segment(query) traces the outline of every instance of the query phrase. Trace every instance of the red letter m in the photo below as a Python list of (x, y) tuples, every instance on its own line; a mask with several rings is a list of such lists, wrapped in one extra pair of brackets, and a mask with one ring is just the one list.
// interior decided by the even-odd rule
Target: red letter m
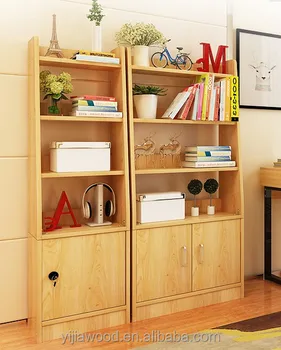
[(209, 57), (211, 62), (213, 70), (214, 73), (218, 73), (220, 68), (220, 63), (222, 67), (222, 73), (226, 73), (226, 48), (229, 46), (221, 45), (218, 48), (218, 49), (215, 60), (211, 49), (211, 45), (208, 43), (199, 43), (204, 46), (203, 47), (203, 58), (199, 59), (195, 62), (200, 64), (203, 63), (203, 68), (200, 67), (196, 69), (199, 71), (209, 72)]

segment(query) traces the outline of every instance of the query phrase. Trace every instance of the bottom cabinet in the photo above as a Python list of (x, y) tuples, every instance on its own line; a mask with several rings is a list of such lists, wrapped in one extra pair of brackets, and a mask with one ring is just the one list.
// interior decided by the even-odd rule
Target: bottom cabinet
[(191, 229), (190, 225), (184, 225), (182, 226), (177, 226), (140, 230), (136, 231), (136, 274), (137, 302), (165, 297), (185, 293), (191, 291)]
[(78, 314), (124, 305), (125, 301), (125, 232), (109, 233), (86, 236), (47, 240), (43, 241), (43, 320), (48, 320)]
[(241, 272), (240, 268), (241, 264), (241, 257), (240, 253), (241, 245), (241, 237), (240, 220), (236, 220), (215, 222), (210, 223), (196, 224), (193, 225), (192, 240), (193, 238), (193, 271), (192, 290), (194, 291), (216, 287), (241, 282)]

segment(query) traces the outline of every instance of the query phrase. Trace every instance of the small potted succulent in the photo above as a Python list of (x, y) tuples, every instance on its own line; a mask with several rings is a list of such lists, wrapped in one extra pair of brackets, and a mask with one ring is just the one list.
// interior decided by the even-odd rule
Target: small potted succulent
[(117, 33), (115, 37), (118, 45), (122, 45), (129, 46), (133, 47), (133, 61), (134, 65), (143, 66), (150, 66), (149, 50), (149, 46), (153, 45), (162, 44), (167, 40), (163, 35), (153, 24), (137, 23), (135, 25), (128, 23), (123, 25)]
[(40, 89), (44, 96), (44, 100), (50, 98), (50, 103), (48, 109), (48, 114), (58, 115), (62, 113), (61, 112), (58, 106), (58, 102), (63, 99), (65, 100), (69, 99), (64, 95), (73, 92), (73, 86), (71, 82), (71, 76), (69, 73), (63, 72), (59, 75), (51, 74), (51, 71), (45, 70), (40, 73)]
[(213, 178), (206, 180), (206, 182), (204, 184), (204, 188), (206, 192), (210, 195), (210, 205), (208, 205), (207, 212), (208, 215), (214, 215), (215, 213), (215, 206), (212, 205), (212, 196), (217, 190), (219, 186), (219, 185), (216, 179), (212, 179)]
[(136, 109), (138, 118), (151, 119), (155, 119), (157, 110), (158, 96), (165, 96), (167, 89), (164, 89), (158, 86), (146, 85), (139, 85), (135, 84), (133, 88), (134, 102)]
[(203, 185), (201, 181), (197, 179), (194, 179), (190, 181), (187, 187), (188, 191), (194, 196), (194, 205), (191, 209), (191, 216), (199, 216), (199, 207), (196, 206), (196, 195), (200, 194), (201, 190), (202, 192)]
[(92, 46), (92, 50), (95, 51), (101, 52), (102, 50), (102, 39), (101, 22), (104, 16), (102, 7), (98, 2), (98, 0), (92, 0), (92, 6), (89, 11), (89, 13), (87, 17), (93, 24)]

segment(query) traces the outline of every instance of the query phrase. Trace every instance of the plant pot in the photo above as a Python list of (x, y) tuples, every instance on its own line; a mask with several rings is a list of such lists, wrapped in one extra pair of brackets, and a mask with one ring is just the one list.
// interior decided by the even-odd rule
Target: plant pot
[(215, 206), (212, 206), (208, 205), (207, 210), (207, 214), (210, 215), (214, 215), (215, 213)]
[(134, 95), (134, 101), (137, 113), (137, 117), (139, 118), (148, 119), (155, 119), (156, 117), (157, 108), (158, 96), (153, 94), (146, 94), (142, 95)]
[(199, 207), (192, 207), (191, 210), (191, 216), (199, 216)]
[(101, 26), (97, 26), (94, 21), (93, 23), (92, 32), (92, 51), (96, 51), (101, 52), (102, 50), (102, 30)]
[(133, 57), (133, 64), (139, 66), (144, 66), (149, 67), (150, 65), (149, 50), (149, 46), (137, 45), (133, 47), (134, 56)]

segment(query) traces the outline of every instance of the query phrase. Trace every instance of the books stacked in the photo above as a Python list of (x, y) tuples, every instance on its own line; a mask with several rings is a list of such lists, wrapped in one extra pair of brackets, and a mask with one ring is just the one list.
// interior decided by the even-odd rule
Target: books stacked
[(277, 160), (278, 161), (273, 163), (274, 167), (280, 167), (281, 169), (281, 159), (277, 159)]
[(72, 104), (72, 116), (100, 117), (107, 117), (122, 118), (122, 112), (118, 112), (116, 99), (113, 97), (104, 96), (86, 95), (81, 96), (71, 96)]
[(231, 146), (195, 146), (191, 147), (185, 147), (185, 161), (181, 162), (183, 167), (193, 167), (197, 168), (208, 167), (232, 167), (236, 165), (236, 162), (232, 160), (231, 155)]
[(120, 63), (120, 59), (115, 57), (114, 53), (99, 52), (91, 51), (86, 51), (80, 50), (72, 56), (72, 59), (74, 59), (78, 61), (88, 61), (92, 62), (103, 63), (118, 64)]
[(196, 83), (187, 87), (177, 95), (161, 118), (179, 119), (186, 120), (184, 119), (208, 121), (239, 121), (238, 82), (238, 77), (234, 76), (224, 77), (215, 82), (215, 76), (211, 73), (206, 73), (196, 78)]

